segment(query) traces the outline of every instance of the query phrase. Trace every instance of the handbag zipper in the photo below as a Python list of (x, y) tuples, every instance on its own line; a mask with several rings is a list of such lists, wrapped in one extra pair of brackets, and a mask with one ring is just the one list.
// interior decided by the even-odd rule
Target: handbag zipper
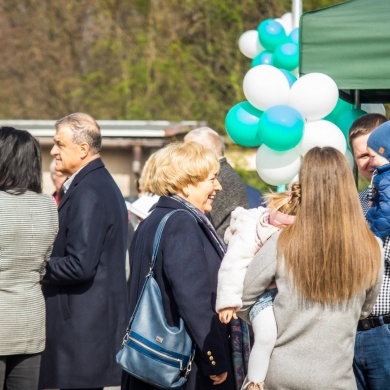
[(145, 349), (163, 358), (179, 363), (181, 372), (183, 370), (182, 363), (182, 359), (174, 358), (161, 352), (157, 351), (141, 342), (138, 340), (130, 336), (129, 338), (127, 339), (139, 345)]

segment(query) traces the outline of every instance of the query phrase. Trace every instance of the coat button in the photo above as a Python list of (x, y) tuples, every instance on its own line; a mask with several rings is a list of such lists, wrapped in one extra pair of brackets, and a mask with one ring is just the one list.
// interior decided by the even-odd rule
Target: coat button
[(212, 365), (216, 365), (216, 362), (214, 361), (211, 362)]
[(209, 359), (211, 361), (215, 360), (214, 359), (213, 356), (210, 356)]
[(209, 356), (211, 356), (212, 352), (211, 354), (211, 351), (208, 351), (207, 354)]

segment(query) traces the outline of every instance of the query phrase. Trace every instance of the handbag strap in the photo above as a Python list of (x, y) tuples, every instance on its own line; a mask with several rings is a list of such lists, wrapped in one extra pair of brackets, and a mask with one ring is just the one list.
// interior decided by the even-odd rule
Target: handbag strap
[(156, 231), (153, 243), (153, 249), (149, 272), (146, 276), (146, 278), (139, 297), (136, 304), (135, 308), (129, 322), (126, 333), (127, 333), (130, 328), (138, 308), (143, 294), (146, 286), (149, 279), (153, 274), (153, 270), (157, 257), (160, 242), (161, 238), (165, 225), (168, 220), (174, 213), (179, 212), (185, 212), (190, 215), (196, 220), (196, 219), (191, 212), (185, 209), (175, 209), (169, 213), (164, 216), (160, 222)]
[(177, 212), (185, 212), (190, 215), (195, 219), (195, 218), (191, 212), (187, 210), (183, 209), (176, 209), (165, 215), (159, 224), (156, 232), (153, 244), (153, 250), (149, 273), (147, 276), (147, 278), (152, 271), (154, 267), (157, 257), (160, 242), (163, 230), (167, 221), (170, 217), (172, 215)]

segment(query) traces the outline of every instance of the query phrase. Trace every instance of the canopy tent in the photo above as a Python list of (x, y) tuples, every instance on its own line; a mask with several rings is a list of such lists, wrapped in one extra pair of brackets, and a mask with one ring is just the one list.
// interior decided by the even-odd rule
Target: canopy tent
[(305, 13), (301, 16), (300, 25), (300, 64), (299, 69), (301, 75), (316, 72), (324, 73), (332, 78), (336, 83), (340, 92), (340, 97), (358, 106), (361, 103), (390, 103), (390, 0), (351, 0), (346, 2), (318, 10)]

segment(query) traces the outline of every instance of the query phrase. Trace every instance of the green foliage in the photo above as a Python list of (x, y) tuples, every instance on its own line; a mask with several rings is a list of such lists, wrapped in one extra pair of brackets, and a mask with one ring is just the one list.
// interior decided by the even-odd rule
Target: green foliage
[[(172, 0), (168, 1), (146, 0), (68, 0), (64, 2), (47, 2), (40, 0), (0, 0), (0, 12), (2, 44), (0, 67), (0, 118), (55, 119), (74, 111), (85, 111), (100, 119), (189, 120), (205, 121), (219, 132), (224, 133), (224, 119), (229, 109), (244, 99), (242, 88), (243, 78), (251, 62), (240, 53), (237, 42), (243, 32), (256, 28), (261, 21), (268, 18), (276, 18), (291, 10), (291, 2), (286, 0), (222, 0)], [(315, 9), (335, 2), (330, 0), (305, 0), (304, 8)]]
[(360, 192), (368, 188), (370, 182), (361, 176), (359, 174), (358, 183), (358, 191)]

